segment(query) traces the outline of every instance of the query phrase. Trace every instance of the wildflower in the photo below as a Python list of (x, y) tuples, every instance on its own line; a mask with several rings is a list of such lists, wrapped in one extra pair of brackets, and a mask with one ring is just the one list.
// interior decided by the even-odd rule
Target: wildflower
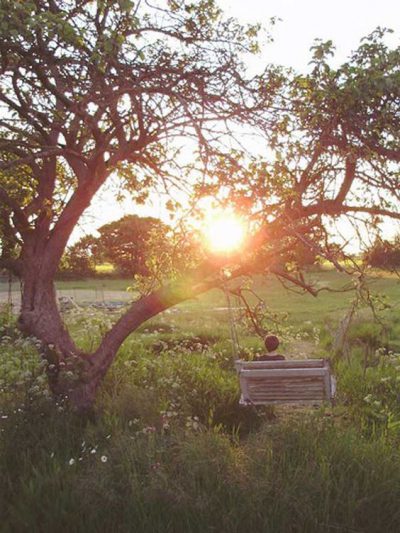
[(75, 464), (75, 459), (72, 458), (70, 459), (68, 464), (71, 466)]
[(103, 455), (101, 457), (101, 462), (106, 463), (108, 459), (107, 456)]
[(94, 448), (89, 452), (92, 454), (96, 454), (96, 449)]

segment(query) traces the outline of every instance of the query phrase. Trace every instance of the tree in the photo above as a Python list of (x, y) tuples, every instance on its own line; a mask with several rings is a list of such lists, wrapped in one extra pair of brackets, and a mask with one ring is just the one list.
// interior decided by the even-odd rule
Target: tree
[(96, 254), (104, 260), (114, 265), (122, 275), (133, 277), (135, 274), (144, 275), (149, 273), (147, 261), (152, 253), (150, 246), (152, 233), (157, 232), (161, 233), (160, 239), (167, 240), (168, 227), (159, 220), (151, 217), (139, 217), (135, 215), (128, 215), (116, 221), (112, 222), (103, 226), (98, 229), (100, 235), (97, 240), (97, 249)]
[[(58, 0), (13, 2), (1, 0), (0, 5), (1, 100), (2, 105), (0, 150), (2, 154), (0, 199), (6, 208), (4, 218), (7, 232), (12, 233), (21, 251), (14, 261), (3, 252), (2, 264), (11, 268), (20, 276), (23, 284), (22, 306), (19, 321), (21, 329), (41, 340), (45, 354), (58, 368), (51, 376), (50, 385), (56, 394), (68, 394), (75, 405), (83, 408), (92, 402), (95, 390), (113, 359), (117, 348), (130, 331), (146, 319), (182, 298), (175, 293), (157, 293), (140, 302), (105, 338), (95, 354), (81, 354), (68, 333), (57, 309), (53, 280), (72, 230), (96, 193), (110, 175), (117, 172), (125, 188), (140, 202), (151, 187), (171, 188), (184, 183), (191, 169), (179, 151), (183, 140), (196, 154), (193, 171), (200, 171), (210, 153), (224, 158), (224, 143), (233, 124), (249, 120), (269, 104), (270, 93), (255, 99), (263, 78), (246, 79), (240, 56), (256, 46), (256, 31), (253, 27), (242, 28), (233, 20), (224, 20), (212, 0), (203, 0), (194, 4), (182, 1), (171, 1), (154, 8), (124, 0), (91, 2)], [(81, 375), (73, 386), (65, 376), (70, 370)]]
[[(296, 282), (296, 278), (273, 263), (299, 240), (313, 248), (312, 237), (318, 227), (327, 242), (317, 252), (330, 254), (325, 219), (346, 215), (399, 216), (394, 200), (398, 200), (399, 124), (399, 50), (387, 50), (380, 34), (375, 32), (343, 67), (332, 71), (327, 61), (333, 46), (324, 42), (314, 48), (315, 69), (305, 77), (271, 67), (249, 80), (242, 63), (243, 54), (257, 49), (257, 27), (242, 27), (232, 19), (225, 20), (213, 0), (188, 1), (170, 0), (152, 7), (127, 0), (89, 2), (82, 0), (49, 0), (14, 2), (0, 0), (0, 100), (2, 104), (0, 150), (2, 154), (0, 196), (7, 235), (12, 235), (18, 249), (18, 257), (8, 257), (3, 246), (2, 265), (12, 269), (22, 278), (23, 290), (19, 327), (42, 341), (44, 355), (57, 369), (48, 374), (53, 393), (67, 395), (76, 409), (90, 408), (97, 388), (125, 338), (143, 322), (174, 304), (221, 284), (220, 268), (228, 265), (232, 276), (265, 269)], [(100, 187), (116, 171), (122, 186), (140, 202), (151, 189), (189, 186), (196, 180), (198, 196), (211, 192), (254, 216), (254, 234), (239, 255), (204, 259), (194, 268), (187, 269), (171, 284), (163, 284), (134, 303), (105, 336), (93, 354), (80, 353), (66, 329), (57, 308), (53, 280), (72, 230)], [(250, 158), (241, 147), (243, 128), (256, 128), (275, 157)], [(359, 190), (368, 185), (368, 195)]]
[(97, 239), (91, 235), (87, 235), (83, 237), (76, 243), (67, 249), (60, 262), (60, 273), (80, 277), (87, 277), (95, 275), (96, 271), (96, 260), (98, 244), (97, 243)]
[(364, 256), (365, 262), (372, 267), (393, 270), (398, 270), (400, 266), (400, 237), (398, 234), (392, 242), (386, 240), (376, 239), (372, 246), (367, 251)]

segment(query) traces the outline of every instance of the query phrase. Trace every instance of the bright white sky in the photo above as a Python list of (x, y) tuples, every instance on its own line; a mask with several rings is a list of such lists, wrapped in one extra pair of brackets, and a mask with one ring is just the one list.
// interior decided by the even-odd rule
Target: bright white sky
[(244, 22), (260, 22), (266, 25), (273, 15), (283, 20), (276, 24), (273, 32), (274, 42), (264, 50), (263, 57), (267, 61), (271, 61), (300, 70), (306, 69), (310, 56), (309, 50), (316, 38), (327, 40), (331, 39), (336, 45), (336, 56), (338, 63), (343, 62), (352, 50), (356, 49), (361, 38), (367, 35), (378, 26), (390, 28), (396, 31), (397, 36), (392, 39), (393, 44), (397, 44), (399, 39), (400, 19), (400, 0), (220, 0), (220, 4), (226, 13), (235, 17)]
[[(259, 22), (267, 26), (270, 17), (278, 17), (282, 19), (273, 29), (274, 42), (266, 46), (261, 55), (254, 58), (249, 66), (256, 69), (269, 62), (290, 66), (300, 71), (307, 70), (310, 58), (310, 48), (317, 37), (323, 40), (331, 39), (336, 45), (335, 62), (340, 63), (357, 47), (361, 38), (367, 35), (378, 26), (392, 28), (396, 32), (389, 37), (389, 45), (398, 46), (400, 34), (400, 0), (222, 0), (218, 1), (228, 16), (233, 16), (244, 22)], [(119, 218), (126, 214), (134, 213), (143, 216), (154, 216), (166, 219), (166, 213), (163, 207), (164, 199), (154, 196), (147, 206), (138, 207), (128, 200), (116, 205), (110, 193), (105, 190), (95, 200), (73, 235), (72, 241), (87, 233), (93, 233), (95, 229), (106, 223)], [(384, 231), (391, 234), (395, 232), (393, 224), (387, 224)]]

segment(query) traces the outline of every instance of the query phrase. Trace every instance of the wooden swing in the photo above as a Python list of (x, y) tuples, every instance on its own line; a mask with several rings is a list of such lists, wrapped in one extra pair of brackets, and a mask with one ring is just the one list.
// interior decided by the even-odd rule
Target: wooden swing
[(307, 359), (303, 360), (263, 361), (247, 361), (237, 360), (235, 366), (238, 372), (241, 391), (240, 404), (245, 405), (258, 405), (292, 403), (319, 404), (326, 402), (332, 402), (335, 395), (336, 386), (335, 379), (331, 374), (329, 362), (323, 359)]
[(231, 327), (232, 351), (235, 367), (238, 373), (241, 391), (240, 405), (262, 405), (292, 403), (311, 404), (315, 405), (327, 402), (333, 403), (336, 390), (336, 381), (331, 372), (329, 361), (324, 359), (285, 360), (275, 361), (246, 361), (237, 359), (238, 349), (238, 338), (229, 295), (227, 288), (224, 286), (229, 312)]

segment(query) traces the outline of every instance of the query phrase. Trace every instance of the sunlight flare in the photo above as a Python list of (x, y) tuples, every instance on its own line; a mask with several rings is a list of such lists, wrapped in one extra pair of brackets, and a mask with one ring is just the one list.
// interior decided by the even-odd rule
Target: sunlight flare
[(221, 211), (220, 212), (208, 215), (205, 221), (203, 232), (205, 243), (208, 249), (214, 253), (231, 253), (239, 250), (243, 243), (246, 235), (246, 230), (244, 222), (236, 215), (231, 212)]

